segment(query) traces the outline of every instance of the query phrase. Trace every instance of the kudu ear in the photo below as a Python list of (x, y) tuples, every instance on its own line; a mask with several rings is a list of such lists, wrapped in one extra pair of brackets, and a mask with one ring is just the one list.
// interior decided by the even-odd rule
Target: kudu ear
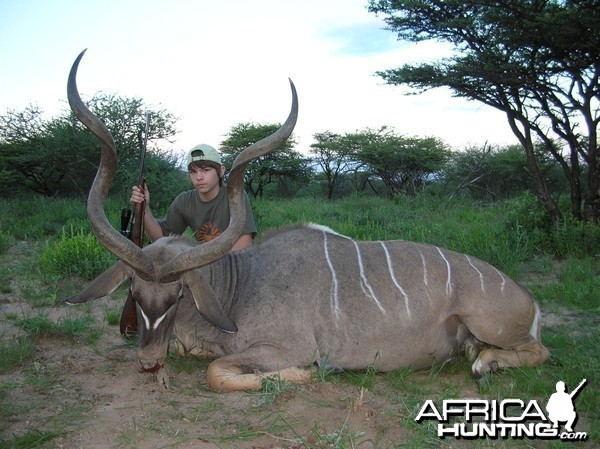
[(113, 292), (124, 280), (130, 276), (128, 267), (120, 261), (117, 262), (91, 282), (84, 290), (77, 295), (70, 298), (63, 299), (66, 304), (73, 305), (82, 303), (103, 297)]
[(198, 275), (197, 271), (193, 270), (184, 274), (183, 277), (184, 288), (188, 290), (192, 297), (200, 314), (212, 325), (223, 332), (230, 333), (235, 333), (238, 329), (236, 325), (227, 315), (223, 309), (214, 291), (210, 286), (202, 277)]

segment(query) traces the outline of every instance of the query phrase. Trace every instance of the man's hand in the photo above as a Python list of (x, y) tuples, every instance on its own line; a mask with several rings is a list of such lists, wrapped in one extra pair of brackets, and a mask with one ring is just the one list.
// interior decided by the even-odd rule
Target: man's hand
[(143, 193), (139, 186), (133, 186), (130, 201), (133, 204), (137, 204), (141, 203), (145, 201), (146, 203), (146, 208), (149, 204), (150, 200), (150, 194), (146, 184)]

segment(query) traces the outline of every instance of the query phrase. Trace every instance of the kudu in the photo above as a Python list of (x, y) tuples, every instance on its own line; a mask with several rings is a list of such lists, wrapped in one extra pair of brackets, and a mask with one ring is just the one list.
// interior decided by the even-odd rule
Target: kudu
[(502, 367), (540, 365), (549, 355), (540, 340), (540, 309), (529, 293), (498, 270), (481, 260), (434, 246), (404, 241), (356, 241), (318, 225), (303, 225), (280, 231), (242, 252), (229, 252), (243, 227), (244, 207), (242, 184), (247, 163), (281, 145), (292, 132), (297, 118), (298, 100), (292, 83), (292, 109), (286, 121), (276, 133), (246, 148), (234, 162), (228, 186), (232, 220), (223, 235), (203, 245), (180, 237), (164, 237), (141, 250), (109, 225), (102, 206), (115, 171), (116, 155), (113, 139), (106, 127), (83, 105), (74, 82), (81, 54), (74, 64), (69, 77), (68, 98), (75, 115), (102, 141), (102, 156), (99, 169), (89, 195), (88, 214), (96, 236), (120, 261), (97, 278), (80, 294), (67, 300), (71, 305), (106, 296), (129, 277), (137, 309), (139, 326), (139, 363), (144, 371), (152, 372), (160, 383), (169, 386), (164, 362), (173, 333), (179, 354), (211, 354), (218, 357), (207, 369), (207, 385), (218, 392), (259, 388), (263, 377), (277, 375), (290, 382), (308, 381), (315, 363), (335, 369), (359, 370), (370, 364), (382, 372), (403, 367), (422, 369), (451, 358), (465, 348), (473, 361), (472, 370), (475, 377)]

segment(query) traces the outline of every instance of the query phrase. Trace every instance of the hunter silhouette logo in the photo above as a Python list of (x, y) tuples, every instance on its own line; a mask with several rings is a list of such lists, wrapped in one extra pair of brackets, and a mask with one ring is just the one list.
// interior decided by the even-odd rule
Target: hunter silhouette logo
[(581, 382), (570, 394), (566, 393), (565, 383), (562, 381), (557, 382), (556, 387), (556, 393), (553, 393), (549, 399), (546, 409), (548, 413), (548, 417), (553, 423), (553, 428), (558, 428), (560, 422), (566, 422), (565, 429), (568, 432), (573, 432), (572, 427), (576, 421), (577, 417), (573, 403), (573, 399), (578, 393), (587, 381), (585, 378)]
[[(441, 406), (435, 404), (433, 400), (426, 400), (415, 418), (416, 422), (431, 420), (437, 421), (437, 434), (439, 438), (453, 437), (459, 439), (496, 438), (509, 439), (537, 439), (585, 440), (589, 437), (586, 432), (575, 432), (573, 428), (577, 418), (573, 400), (588, 381), (584, 378), (570, 394), (566, 392), (565, 382), (559, 381), (556, 385), (556, 392), (551, 395), (546, 405), (546, 414), (536, 400), (524, 401), (520, 399), (489, 400), (483, 399), (451, 399), (442, 401)], [(564, 423), (564, 430), (560, 430), (560, 423)]]

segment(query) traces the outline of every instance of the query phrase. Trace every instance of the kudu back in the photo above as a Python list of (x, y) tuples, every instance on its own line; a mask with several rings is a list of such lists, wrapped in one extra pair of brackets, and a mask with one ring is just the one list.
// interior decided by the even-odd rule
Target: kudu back
[(382, 371), (408, 367), (420, 370), (449, 359), (464, 349), (473, 361), (472, 370), (475, 377), (502, 367), (535, 366), (548, 358), (548, 351), (540, 342), (540, 309), (531, 294), (504, 274), (481, 260), (434, 246), (404, 241), (359, 242), (319, 225), (306, 224), (279, 231), (257, 245), (240, 252), (229, 252), (243, 229), (244, 206), (242, 186), (247, 163), (283, 144), (292, 132), (298, 115), (298, 98), (292, 83), (292, 109), (285, 123), (274, 134), (245, 149), (234, 162), (228, 186), (231, 221), (226, 231), (214, 241), (202, 244), (180, 237), (165, 237), (140, 250), (109, 224), (102, 207), (116, 168), (116, 152), (112, 137), (104, 125), (85, 107), (78, 94), (75, 79), (82, 53), (75, 62), (69, 76), (68, 99), (75, 114), (101, 140), (102, 154), (99, 170), (89, 195), (88, 214), (96, 236), (120, 261), (89, 284), (80, 294), (66, 301), (71, 305), (106, 296), (129, 277), (138, 315), (140, 347), (139, 362), (142, 370), (152, 373), (163, 386), (169, 386), (165, 360), (171, 342), (180, 354), (217, 356), (207, 370), (207, 385), (218, 392), (259, 388), (264, 377), (274, 375), (293, 382), (308, 381), (316, 364), (333, 369), (361, 370), (368, 365)]

